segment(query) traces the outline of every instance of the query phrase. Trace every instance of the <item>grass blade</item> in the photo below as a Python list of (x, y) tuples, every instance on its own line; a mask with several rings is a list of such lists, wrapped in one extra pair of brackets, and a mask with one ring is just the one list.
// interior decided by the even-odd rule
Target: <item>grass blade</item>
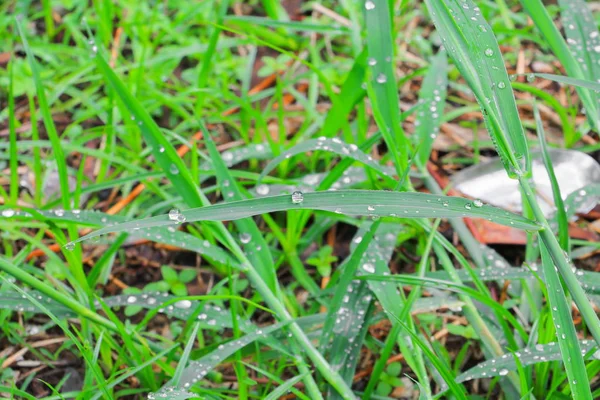
[(558, 231), (559, 243), (564, 251), (569, 251), (569, 234), (568, 221), (561, 193), (548, 150), (542, 121), (537, 106), (534, 106), (534, 114), (538, 136), (542, 153), (543, 161), (551, 184), (554, 202), (557, 209), (556, 213), (556, 217), (558, 224)]
[[(517, 371), (517, 365), (514, 357), (509, 354), (483, 362), (461, 374), (456, 378), (457, 382), (463, 382), (468, 380), (498, 376), (504, 376), (510, 371)], [(518, 357), (520, 363), (524, 366), (533, 365), (539, 363), (562, 360), (559, 347), (555, 341), (547, 344), (538, 344), (533, 347), (528, 347), (517, 350), (513, 354)], [(595, 342), (590, 340), (579, 340), (578, 345), (584, 354), (594, 350), (596, 346)], [(595, 353), (593, 358), (600, 359), (600, 355)]]
[(368, 63), (372, 77), (368, 84), (375, 119), (382, 133), (388, 148), (392, 151), (398, 174), (402, 172), (408, 165), (408, 147), (406, 138), (401, 128), (398, 90), (395, 75), (394, 60), (394, 42), (392, 22), (391, 2), (385, 0), (368, 0), (364, 2), (365, 14), (365, 22), (367, 33)]
[(563, 360), (569, 360), (564, 365), (569, 379), (569, 383), (572, 393), (574, 399), (592, 399), (589, 381), (577, 335), (571, 314), (571, 308), (564, 293), (562, 285), (556, 272), (556, 268), (552, 259), (543, 241), (540, 246), (542, 261), (542, 265), (546, 279), (548, 299), (559, 345)]
[[(276, 196), (245, 200), (229, 203), (222, 203), (206, 207), (187, 210), (182, 213), (187, 221), (209, 221), (232, 220), (278, 211), (301, 209), (310, 209), (326, 211), (349, 215), (363, 215), (385, 217), (424, 218), (478, 217), (516, 228), (537, 231), (539, 228), (538, 224), (521, 216), (488, 205), (484, 205), (479, 201), (473, 202), (464, 198), (439, 196), (421, 193), (408, 193), (381, 191), (353, 190), (307, 193), (297, 193), (294, 201), (291, 196)], [(78, 242), (108, 233), (175, 224), (167, 215), (153, 217), (124, 223), (97, 230), (76, 240)]]
[(509, 175), (514, 178), (521, 175), (529, 175), (531, 168), (531, 161), (524, 132), (519, 117), (514, 96), (498, 44), (490, 26), (482, 16), (479, 8), (472, 0), (458, 1), (425, 0), (432, 18), (447, 50), (470, 87), (484, 112), (484, 116), (489, 133)]
[(31, 69), (38, 99), (39, 108), (42, 114), (42, 118), (49, 138), (51, 142), (58, 173), (62, 207), (66, 209), (71, 209), (70, 196), (70, 192), (66, 160), (63, 151), (63, 147), (61, 143), (60, 138), (56, 129), (49, 105), (46, 98), (45, 91), (40, 77), (37, 63), (31, 50), (21, 25), (21, 20), (17, 18), (16, 23)]
[(443, 49), (432, 59), (429, 69), (423, 81), (419, 94), (419, 98), (421, 105), (421, 109), (417, 112), (417, 116), (415, 122), (416, 127), (414, 137), (418, 142), (415, 146), (418, 152), (417, 156), (417, 160), (418, 165), (425, 166), (429, 158), (434, 140), (438, 133), (445, 104), (448, 80), (447, 73), (447, 54)]

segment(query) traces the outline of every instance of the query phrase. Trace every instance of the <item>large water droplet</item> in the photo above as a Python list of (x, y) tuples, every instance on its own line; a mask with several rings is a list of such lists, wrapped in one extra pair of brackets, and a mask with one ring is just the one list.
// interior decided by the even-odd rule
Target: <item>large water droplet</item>
[(75, 248), (75, 244), (71, 242), (69, 243), (67, 243), (64, 247), (65, 249), (69, 251), (73, 251)]
[(373, 264), (369, 263), (364, 263), (362, 266), (363, 270), (364, 270), (369, 273), (373, 273), (375, 272), (375, 268)]
[(382, 73), (380, 73), (376, 78), (376, 82), (380, 84), (387, 82), (387, 77)]
[(180, 214), (180, 213), (178, 209), (173, 209), (169, 211), (168, 215), (169, 219), (173, 221), (177, 221)]
[(242, 243), (245, 244), (249, 243), (251, 241), (252, 237), (249, 233), (245, 232), (239, 235), (239, 238)]
[(373, 10), (375, 7), (375, 3), (373, 1), (369, 0), (367, 0), (365, 3), (365, 9), (368, 11)]
[(499, 375), (501, 376), (505, 376), (508, 375), (509, 371), (506, 369), (502, 369), (499, 371)]
[(266, 184), (261, 184), (256, 187), (256, 193), (262, 196), (264, 196), (268, 194), (270, 189), (269, 188)]
[(187, 309), (191, 307), (192, 303), (190, 300), (181, 300), (176, 303), (175, 302), (175, 307), (183, 309)]
[(488, 57), (492, 57), (494, 53), (494, 52), (491, 48), (487, 48), (484, 53)]
[(500, 89), (504, 89), (506, 86), (504, 82), (499, 82), (498, 84), (498, 88)]
[(473, 201), (473, 205), (478, 208), (481, 208), (483, 206), (483, 202), (479, 199), (477, 199)]
[(299, 204), (303, 202), (304, 198), (304, 196), (302, 192), (300, 191), (294, 191), (291, 196), (291, 199), (294, 204)]
[(9, 218), (15, 215), (15, 211), (11, 209), (6, 209), (2, 211), (2, 216), (5, 217)]

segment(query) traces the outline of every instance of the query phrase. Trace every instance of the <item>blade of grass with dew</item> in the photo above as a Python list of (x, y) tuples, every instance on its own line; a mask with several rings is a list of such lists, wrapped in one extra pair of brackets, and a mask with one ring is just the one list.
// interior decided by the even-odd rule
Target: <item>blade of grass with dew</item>
[(600, 184), (589, 184), (579, 189), (579, 190), (568, 195), (564, 202), (566, 212), (568, 217), (572, 217), (576, 214), (578, 209), (584, 204), (588, 204), (595, 201), (597, 203), (600, 199)]
[(200, 324), (196, 322), (190, 334), (189, 333), (189, 338), (181, 357), (178, 362), (177, 367), (169, 383), (174, 386), (178, 386), (189, 359), (191, 352), (193, 348), (196, 337)]
[(267, 337), (267, 335), (289, 324), (291, 321), (275, 324), (265, 328), (259, 329), (240, 338), (229, 342), (220, 346), (215, 350), (199, 359), (191, 362), (188, 366), (183, 369), (179, 382), (171, 381), (165, 385), (156, 393), (154, 393), (155, 397), (160, 398), (162, 394), (168, 394), (169, 390), (176, 389), (186, 389), (190, 388), (204, 377), (219, 364), (234, 353), (249, 344), (259, 339)]
[[(249, 218), (235, 220), (234, 222), (240, 234), (239, 238), (243, 248), (248, 258), (258, 272), (263, 278), (273, 293), (278, 293), (279, 291), (273, 258), (269, 250), (269, 246), (253, 219)], [(203, 124), (201, 126), (204, 133), (205, 143), (207, 147), (215, 169), (218, 181), (220, 185), (223, 197), (226, 202), (231, 201), (238, 201), (243, 199), (242, 195), (234, 178), (232, 178), (206, 128)], [(304, 276), (304, 281), (311, 281), (308, 276)]]
[[(470, 200), (456, 197), (431, 195), (423, 193), (415, 193), (361, 190), (345, 190), (308, 193), (299, 194), (295, 203), (290, 196), (275, 196), (244, 200), (228, 203), (221, 203), (205, 207), (187, 210), (182, 213), (187, 221), (214, 221), (233, 220), (278, 211), (301, 209), (307, 209), (327, 211), (348, 215), (363, 215), (385, 217), (420, 218), (440, 218), (463, 217), (485, 218), (494, 222), (516, 228), (536, 231), (541, 228), (538, 224), (519, 215), (490, 206), (478, 203), (474, 206)], [(97, 230), (76, 240), (80, 242), (104, 234), (157, 226), (174, 225), (167, 214), (135, 221), (126, 222)]]
[(564, 365), (568, 376), (569, 384), (574, 399), (592, 399), (590, 387), (590, 383), (588, 379), (586, 369), (573, 320), (570, 312), (571, 308), (564, 293), (561, 281), (555, 271), (554, 263), (543, 241), (540, 245), (542, 265), (546, 279), (548, 298), (552, 316), (556, 330), (556, 334), (561, 354), (563, 360), (569, 360)]
[(63, 209), (71, 209), (67, 166), (59, 134), (56, 129), (49, 105), (47, 101), (44, 88), (40, 76), (37, 63), (29, 45), (21, 24), (21, 19), (17, 18), (16, 23), (17, 28), (21, 37), (21, 40), (29, 62), (36, 90), (39, 107), (47, 134), (51, 142), (58, 173), (61, 198)]
[[(336, 321), (333, 330), (334, 335), (330, 344), (328, 343), (329, 357), (332, 367), (337, 369), (341, 376), (345, 379), (348, 384), (352, 384), (356, 368), (360, 358), (361, 349), (369, 326), (368, 321), (372, 311), (372, 296), (366, 283), (362, 282), (351, 282), (347, 289), (347, 293), (342, 300), (343, 304), (335, 314)], [(326, 399), (336, 400), (340, 398), (330, 387)]]
[[(542, 34), (548, 44), (565, 69), (568, 75), (573, 78), (584, 79), (585, 75), (582, 70), (581, 64), (573, 54), (558, 29), (554, 24), (545, 7), (541, 0), (519, 0), (524, 9)], [(598, 105), (595, 98), (589, 90), (581, 89), (577, 89), (580, 98), (587, 111), (588, 117), (593, 116), (590, 120), (591, 124), (597, 131), (600, 125), (598, 118)], [(571, 147), (578, 138), (565, 138), (567, 147)]]
[(569, 234), (568, 221), (560, 190), (549, 153), (548, 147), (546, 142), (545, 133), (539, 111), (536, 105), (534, 105), (534, 116), (536, 124), (536, 128), (541, 149), (543, 162), (551, 184), (554, 202), (556, 209), (556, 217), (558, 224), (558, 236), (560, 245), (564, 251), (569, 251)]
[(528, 150), (526, 138), (520, 120), (515, 100), (499, 46), (490, 26), (482, 16), (479, 8), (471, 0), (457, 1), (426, 0), (431, 17), (450, 56), (473, 92), (483, 111), (485, 121), (492, 140), (509, 176), (515, 178), (520, 175), (528, 176), (531, 169), (531, 158)]
[(98, 68), (106, 80), (117, 94), (133, 116), (146, 141), (152, 150), (152, 154), (158, 164), (174, 187), (178, 188), (180, 194), (189, 206), (199, 206), (203, 204), (197, 188), (190, 173), (185, 164), (181, 159), (172, 145), (161, 131), (148, 112), (130, 92), (124, 84), (106, 62), (101, 54), (95, 53), (94, 57)]
[(324, 137), (316, 139), (312, 139), (299, 143), (281, 154), (266, 165), (260, 175), (259, 181), (263, 179), (266, 175), (276, 168), (279, 163), (295, 155), (311, 151), (320, 150), (332, 152), (344, 157), (350, 158), (354, 160), (362, 163), (378, 172), (391, 183), (395, 181), (388, 176), (388, 171), (379, 164), (370, 156), (361, 151), (356, 145), (352, 144), (348, 145), (338, 138), (329, 139)]
[(418, 152), (416, 161), (417, 165), (425, 166), (430, 156), (433, 143), (438, 133), (445, 104), (447, 89), (447, 82), (448, 78), (447, 71), (448, 66), (447, 61), (447, 55), (444, 50), (440, 50), (436, 56), (432, 58), (427, 74), (426, 74), (419, 92), (419, 99), (422, 105), (418, 112), (415, 121), (416, 128), (412, 138), (415, 140), (415, 147)]
[(400, 114), (398, 88), (396, 83), (394, 63), (394, 47), (395, 43), (393, 33), (391, 3), (385, 0), (364, 0), (365, 28), (367, 32), (367, 42), (368, 56), (367, 63), (370, 68), (370, 79), (367, 83), (369, 95), (371, 99), (374, 115), (378, 115), (382, 118), (375, 118), (388, 148), (392, 152), (395, 166), (399, 176), (408, 164), (408, 145), (399, 118)]
[[(131, 232), (131, 236), (137, 237), (181, 248), (201, 254), (209, 259), (224, 265), (229, 265), (237, 269), (241, 268), (240, 264), (227, 252), (218, 246), (212, 244), (207, 240), (203, 240), (193, 235), (177, 230), (172, 227), (161, 228), (157, 227), (144, 230), (135, 231)], [(111, 215), (96, 211), (80, 210), (67, 211), (63, 210), (43, 211), (26, 208), (19, 210), (15, 210), (11, 208), (0, 208), (0, 210), (10, 210), (5, 214), (0, 212), (0, 220), (20, 218), (25, 220), (30, 219), (36, 219), (42, 221), (50, 221), (57, 224), (66, 223), (76, 224), (82, 226), (108, 226), (120, 223), (128, 220), (120, 216)]]
[[(487, 378), (495, 376), (504, 376), (510, 371), (515, 371), (517, 367), (515, 360), (509, 353), (503, 356), (488, 360), (464, 372), (456, 378), (457, 382), (462, 382), (474, 379)], [(552, 361), (561, 361), (561, 356), (559, 346), (557, 342), (552, 342), (545, 344), (537, 344), (533, 347), (529, 347), (520, 349), (515, 352), (523, 366), (534, 365), (538, 363), (544, 363)], [(580, 347), (583, 354), (591, 352), (596, 348), (596, 343), (591, 340), (578, 340), (577, 342)], [(593, 355), (593, 358), (600, 359), (600, 352), (596, 351)]]

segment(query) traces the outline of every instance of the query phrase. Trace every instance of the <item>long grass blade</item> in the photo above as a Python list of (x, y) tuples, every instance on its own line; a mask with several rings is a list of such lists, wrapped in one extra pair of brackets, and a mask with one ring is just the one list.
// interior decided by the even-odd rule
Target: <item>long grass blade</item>
[[(406, 193), (382, 191), (349, 190), (308, 193), (295, 193), (290, 196), (276, 196), (251, 199), (228, 203), (223, 203), (201, 208), (187, 210), (181, 213), (187, 221), (210, 221), (233, 220), (278, 211), (301, 209), (320, 210), (349, 215), (363, 215), (379, 217), (424, 218), (478, 217), (516, 228), (536, 231), (540, 228), (535, 222), (516, 214), (474, 201), (457, 197), (439, 196), (420, 193)], [(123, 231), (175, 224), (167, 215), (163, 215), (103, 228), (77, 239), (75, 243), (104, 234)]]
[(529, 175), (531, 168), (531, 161), (524, 132), (519, 117), (514, 96), (498, 44), (490, 26), (483, 17), (480, 10), (472, 0), (458, 1), (425, 0), (432, 18), (447, 50), (461, 73), (469, 85), (482, 109), (489, 133), (509, 175), (514, 178), (521, 175)]

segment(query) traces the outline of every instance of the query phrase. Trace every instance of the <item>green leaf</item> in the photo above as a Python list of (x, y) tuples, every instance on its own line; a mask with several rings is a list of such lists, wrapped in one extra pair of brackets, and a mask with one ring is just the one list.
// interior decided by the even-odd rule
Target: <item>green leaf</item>
[(183, 283), (188, 283), (194, 280), (197, 276), (197, 271), (194, 269), (185, 269), (179, 272), (179, 281)]
[(178, 282), (178, 275), (176, 271), (172, 268), (168, 266), (162, 266), (161, 269), (161, 274), (164, 280), (169, 283), (172, 284), (176, 282)]

